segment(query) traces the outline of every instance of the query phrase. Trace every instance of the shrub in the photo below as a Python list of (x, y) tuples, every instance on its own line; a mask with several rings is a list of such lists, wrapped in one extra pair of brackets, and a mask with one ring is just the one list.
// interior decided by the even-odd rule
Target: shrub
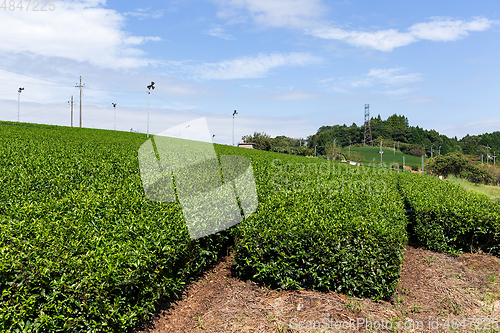
[[(335, 172), (321, 174), (306, 172), (284, 172), (278, 168), (267, 170), (280, 179), (287, 178), (283, 186), (267, 183), (271, 194), (259, 204), (259, 213), (239, 225), (234, 231), (236, 268), (241, 276), (275, 288), (294, 289), (330, 290), (376, 299), (389, 298), (393, 294), (398, 280), (406, 242), (406, 220), (403, 203), (396, 187), (396, 178), (387, 170), (385, 175), (378, 175), (381, 169), (359, 168), (347, 166), (342, 170), (339, 164), (315, 159), (313, 163), (324, 169), (326, 165), (335, 166)], [(282, 167), (296, 164), (282, 158)]]
[(496, 255), (500, 255), (500, 206), (486, 196), (469, 192), (457, 185), (442, 181), (437, 178), (415, 174), (401, 173), (399, 177), (401, 191), (408, 207), (414, 211), (410, 218), (410, 229), (412, 234), (424, 245), (432, 250), (455, 254), (462, 252), (480, 249), (485, 252), (490, 252)]
[(219, 252), (228, 240), (228, 231), (191, 242), (178, 204), (160, 204), (145, 199), (140, 179), (137, 155), (138, 148), (147, 139), (142, 134), (24, 124), (0, 123), (0, 162), (2, 186), (0, 192), (0, 332), (21, 331), (54, 332), (125, 331), (143, 320), (149, 319), (160, 299), (179, 295), (187, 281), (216, 260)]

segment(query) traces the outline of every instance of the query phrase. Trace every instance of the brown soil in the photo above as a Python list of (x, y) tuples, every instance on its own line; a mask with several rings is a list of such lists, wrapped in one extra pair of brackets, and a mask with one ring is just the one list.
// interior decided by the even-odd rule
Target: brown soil
[[(325, 293), (306, 291), (288, 291), (280, 292), (262, 287), (252, 282), (238, 279), (231, 268), (234, 263), (232, 256), (224, 257), (216, 266), (186, 288), (184, 295), (167, 309), (159, 312), (146, 328), (135, 331), (139, 333), (182, 332), (291, 332), (296, 330), (300, 332), (444, 332), (450, 331), (479, 332), (500, 331), (488, 320), (495, 319), (500, 320), (500, 258), (485, 254), (463, 254), (457, 258), (419, 248), (407, 246), (399, 284), (396, 294), (390, 302), (376, 302), (369, 299), (361, 299), (331, 292)], [(362, 323), (371, 320), (372, 328)], [(335, 330), (335, 325), (345, 324), (343, 330), (339, 325)], [(332, 324), (333, 328), (327, 329), (326, 324)], [(390, 327), (389, 320), (393, 326), (392, 330), (385, 329)], [(453, 323), (457, 329), (453, 330)]]

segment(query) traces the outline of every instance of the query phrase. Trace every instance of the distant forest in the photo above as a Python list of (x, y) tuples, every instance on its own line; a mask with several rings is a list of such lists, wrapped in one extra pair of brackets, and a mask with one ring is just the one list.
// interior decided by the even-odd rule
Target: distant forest
[[(491, 159), (495, 152), (500, 153), (500, 131), (478, 135), (467, 135), (460, 140), (456, 137), (450, 138), (437, 132), (435, 129), (427, 130), (417, 126), (410, 126), (408, 118), (402, 115), (395, 114), (383, 120), (380, 115), (371, 118), (370, 126), (374, 145), (379, 146), (381, 139), (384, 147), (392, 147), (399, 142), (399, 148), (404, 153), (420, 156), (424, 154), (431, 157), (431, 146), (435, 156), (440, 150), (441, 154), (456, 152), (468, 155), (473, 158), (480, 158), (483, 154), (485, 158), (488, 150)], [(350, 145), (355, 146), (363, 145), (364, 131), (364, 123), (360, 127), (354, 123), (349, 126), (345, 125), (321, 126), (315, 134), (309, 135), (306, 139), (281, 136), (272, 138), (265, 133), (256, 132), (252, 135), (247, 135), (242, 138), (244, 142), (254, 142), (258, 149), (301, 155), (313, 155), (315, 146), (319, 155), (324, 155), (328, 147), (332, 145), (345, 147)]]

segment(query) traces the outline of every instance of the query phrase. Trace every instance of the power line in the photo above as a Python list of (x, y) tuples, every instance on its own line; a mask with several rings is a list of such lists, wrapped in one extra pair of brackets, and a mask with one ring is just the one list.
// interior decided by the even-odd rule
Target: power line
[(25, 74), (10, 70), (4, 68), (0, 68), (2, 70), (13, 73), (23, 76), (24, 76), (36, 79), (43, 81), (49, 82), (55, 84), (65, 86), (73, 86), (69, 84), (65, 84), (49, 80)]
[[(32, 78), (43, 81), (52, 83), (57, 85), (66, 86), (72, 86), (71, 84), (67, 84), (53, 81), (33, 76), (21, 73), (3, 68), (0, 68), (2, 70), (13, 73), (19, 75)], [(128, 91), (114, 90), (110, 90), (98, 88), (94, 88), (86, 87), (87, 89), (106, 92), (125, 93), (129, 93), (140, 94), (144, 92), (134, 91)], [(0, 80), (12, 82), (13, 81), (8, 80), (4, 80), (0, 79)], [(29, 83), (32, 84), (38, 84), (36, 83)]]
[(173, 106), (179, 110), (182, 111), (187, 111), (185, 112), (193, 113), (198, 115), (202, 115), (202, 114), (197, 112), (180, 107), (158, 96), (153, 93), (151, 93), (152, 95), (161, 100)]

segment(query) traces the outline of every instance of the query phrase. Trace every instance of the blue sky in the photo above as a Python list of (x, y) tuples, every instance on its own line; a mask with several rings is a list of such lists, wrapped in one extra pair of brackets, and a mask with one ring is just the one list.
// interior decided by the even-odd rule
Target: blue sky
[(236, 108), (235, 141), (255, 131), (300, 138), (312, 134), (322, 125), (363, 123), (364, 104), (370, 104), (371, 115), (386, 118), (394, 113), (406, 115), (412, 124), (460, 138), (467, 134), (478, 134), (500, 130), (499, 96), (500, 88), (500, 1), (322, 1), (318, 0), (108, 1), (91, 0), (73, 1), (56, 0), (47, 12), (27, 10), (25, 0), (23, 9), (0, 8), (0, 120), (17, 121), (18, 88), (22, 87), (20, 110), (20, 121), (65, 125), (70, 123), (69, 98), (74, 95), (76, 103), (74, 124), (78, 125), (78, 89), (74, 87), (81, 74), (85, 87), (83, 91), (83, 126), (112, 129), (114, 124), (112, 103), (117, 103), (116, 129), (146, 132), (148, 99), (146, 86), (153, 80), (156, 84), (150, 106), (150, 132), (154, 134), (189, 120), (206, 117), (215, 142), (230, 144), (232, 140), (232, 113)]

